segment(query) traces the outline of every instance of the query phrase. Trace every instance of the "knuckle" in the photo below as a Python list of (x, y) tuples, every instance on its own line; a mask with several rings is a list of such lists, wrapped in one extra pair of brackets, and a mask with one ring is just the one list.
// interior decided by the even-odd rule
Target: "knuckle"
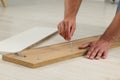
[(98, 46), (97, 48), (96, 46), (94, 49), (94, 52), (98, 52), (99, 50)]
[(102, 52), (98, 52), (97, 55), (99, 57), (104, 53)]
[(103, 50), (99, 50), (99, 53), (103, 53), (104, 51)]
[(91, 53), (94, 49), (94, 47), (91, 47), (89, 50)]
[(95, 46), (93, 42), (90, 42), (90, 47), (94, 47)]
[(94, 52), (90, 55), (93, 56), (97, 55), (96, 54), (96, 52)]
[(100, 52), (96, 55), (99, 56), (100, 56), (104, 53), (102, 52)]
[(70, 22), (67, 20), (62, 21), (65, 23), (66, 23)]
[(67, 23), (67, 20), (64, 20), (63, 23)]

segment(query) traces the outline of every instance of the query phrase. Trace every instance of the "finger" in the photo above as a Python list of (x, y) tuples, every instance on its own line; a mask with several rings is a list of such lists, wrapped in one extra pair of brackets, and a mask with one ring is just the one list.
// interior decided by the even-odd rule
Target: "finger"
[(90, 56), (94, 49), (94, 47), (91, 47), (88, 51), (86, 57), (86, 58), (90, 58)]
[(68, 26), (68, 35), (67, 33), (68, 36), (69, 41), (71, 38), (71, 23), (69, 23)]
[(64, 23), (61, 23), (60, 26), (60, 32), (61, 36), (65, 39), (65, 35), (64, 28)]
[(102, 56), (103, 59), (106, 59), (108, 54), (108, 51), (104, 51), (103, 55)]
[(59, 35), (60, 33), (60, 24), (58, 24), (57, 28), (58, 30)]
[(73, 25), (70, 30), (70, 37), (72, 37), (75, 31), (76, 27), (76, 25)]
[(99, 49), (98, 48), (94, 48), (94, 49), (91, 53), (90, 57), (88, 58), (93, 59), (94, 59), (96, 55), (97, 54)]
[(61, 36), (61, 29), (60, 26), (61, 28), (60, 24), (60, 22), (57, 27), (58, 28), (58, 32)]
[(64, 39), (67, 40), (67, 24), (68, 23), (64, 22), (64, 28), (63, 26), (64, 32)]
[(70, 32), (69, 27), (69, 23), (67, 21), (65, 24), (65, 30), (66, 40), (69, 40), (69, 34)]
[(100, 49), (99, 52), (98, 52), (96, 57), (94, 58), (97, 60), (99, 60), (101, 57), (103, 53), (102, 49), (101, 51)]
[(87, 44), (83, 44), (78, 47), (80, 49), (88, 48), (90, 44), (91, 43), (85, 43)]
[(65, 26), (66, 27), (65, 31), (66, 29), (65, 33), (66, 31), (66, 40), (70, 40), (71, 39), (70, 34), (70, 28), (71, 24), (67, 22)]

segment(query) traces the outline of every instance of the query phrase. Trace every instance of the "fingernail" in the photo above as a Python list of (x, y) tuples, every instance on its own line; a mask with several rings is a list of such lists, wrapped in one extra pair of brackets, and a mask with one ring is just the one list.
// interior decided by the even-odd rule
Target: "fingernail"
[(90, 59), (93, 60), (93, 56), (91, 56)]
[(93, 58), (88, 58), (91, 60), (93, 60)]
[(97, 57), (94, 59), (99, 60), (99, 58)]

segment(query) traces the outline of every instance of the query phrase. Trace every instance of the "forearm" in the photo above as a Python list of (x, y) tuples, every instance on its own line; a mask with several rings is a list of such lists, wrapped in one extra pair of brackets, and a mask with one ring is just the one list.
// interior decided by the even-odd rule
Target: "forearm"
[(77, 13), (79, 9), (80, 5), (82, 1), (83, 0), (65, 0), (65, 9), (64, 18), (76, 18)]
[(105, 41), (113, 42), (120, 38), (120, 10), (116, 15), (112, 22), (105, 32), (101, 37), (100, 39), (107, 40)]

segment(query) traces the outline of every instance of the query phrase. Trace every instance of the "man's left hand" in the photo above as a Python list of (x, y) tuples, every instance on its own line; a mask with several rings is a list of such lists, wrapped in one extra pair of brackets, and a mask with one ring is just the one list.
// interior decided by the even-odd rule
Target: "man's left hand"
[(109, 47), (110, 47), (111, 44), (112, 43), (104, 40), (99, 40), (95, 42), (90, 42), (79, 46), (79, 49), (83, 49), (88, 48), (88, 50), (85, 57), (89, 59), (93, 59), (91, 60), (96, 59), (97, 60), (101, 58), (105, 59), (107, 56)]

